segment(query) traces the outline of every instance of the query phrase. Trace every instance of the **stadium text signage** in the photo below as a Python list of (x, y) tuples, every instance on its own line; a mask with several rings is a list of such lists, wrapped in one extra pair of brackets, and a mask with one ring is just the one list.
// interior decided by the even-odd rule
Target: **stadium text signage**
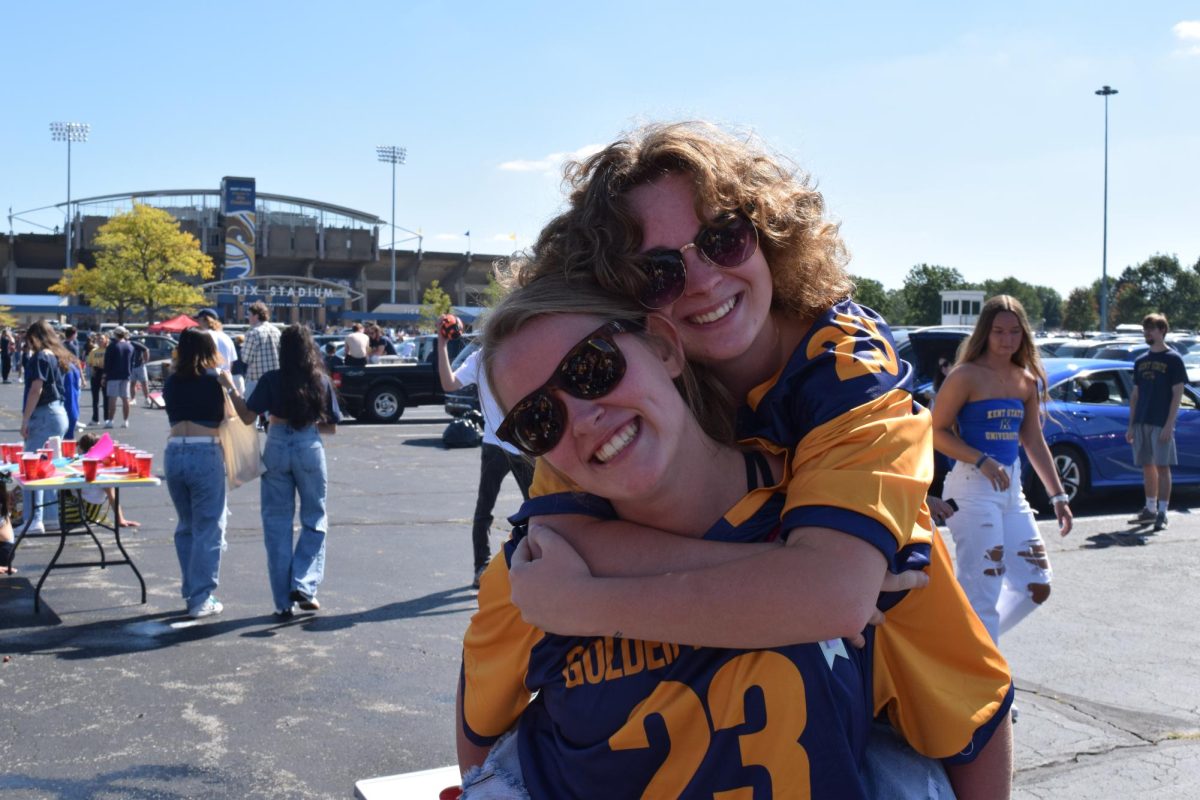
[(232, 294), (241, 297), (301, 298), (320, 298), (347, 297), (349, 292), (325, 286), (265, 285), (261, 284), (232, 284), (225, 288)]

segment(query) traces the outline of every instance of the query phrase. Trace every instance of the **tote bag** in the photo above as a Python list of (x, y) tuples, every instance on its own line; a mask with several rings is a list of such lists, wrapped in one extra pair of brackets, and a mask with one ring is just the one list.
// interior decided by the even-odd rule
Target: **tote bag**
[(229, 489), (234, 489), (261, 476), (264, 471), (258, 446), (258, 436), (253, 426), (243, 423), (236, 413), (228, 396), (225, 396), (225, 417), (218, 429), (218, 437), (222, 447)]

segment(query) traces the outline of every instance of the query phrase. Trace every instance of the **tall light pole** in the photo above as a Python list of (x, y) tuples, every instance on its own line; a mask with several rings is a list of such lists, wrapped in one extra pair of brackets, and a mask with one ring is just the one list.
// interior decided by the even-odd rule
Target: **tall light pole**
[(1111, 95), (1116, 95), (1118, 91), (1105, 84), (1100, 90), (1096, 90), (1095, 94), (1104, 97), (1105, 118), (1104, 133), (1104, 186), (1103, 219), (1102, 272), (1102, 277), (1100, 303), (1100, 329), (1102, 333), (1107, 331), (1108, 313), (1107, 309), (1108, 303), (1107, 266), (1107, 211), (1108, 189), (1108, 100)]
[(72, 242), (71, 207), (71, 142), (86, 142), (90, 131), (90, 125), (86, 123), (68, 122), (50, 122), (52, 141), (67, 141), (67, 195), (66, 222), (64, 229), (66, 247), (65, 268), (69, 269), (73, 266), (71, 262), (73, 253)]
[(396, 240), (395, 207), (396, 165), (405, 163), (406, 155), (406, 147), (390, 146), (377, 146), (377, 153), (379, 161), (392, 164), (392, 203), (391, 222), (392, 232), (391, 257), (391, 280), (390, 303), (396, 304), (396, 256), (395, 252)]

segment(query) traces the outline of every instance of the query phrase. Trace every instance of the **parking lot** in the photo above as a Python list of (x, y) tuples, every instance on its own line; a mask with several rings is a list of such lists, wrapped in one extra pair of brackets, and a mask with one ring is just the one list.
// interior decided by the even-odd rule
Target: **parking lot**
[[(454, 757), (452, 721), (461, 636), (474, 609), (469, 532), (478, 466), (478, 450), (443, 450), (439, 436), (447, 420), (439, 406), (409, 410), (396, 426), (346, 425), (328, 440), (331, 529), (321, 611), (280, 624), (271, 617), (255, 485), (230, 493), (231, 518), (218, 595), (226, 605), (223, 616), (194, 623), (183, 616), (172, 539), (174, 512), (164, 489), (125, 493), (128, 514), (144, 526), (127, 540), (150, 589), (147, 605), (138, 604), (137, 582), (126, 567), (55, 572), (46, 581), (41, 615), (33, 613), (31, 586), (53, 549), (47, 541), (20, 549), (19, 575), (0, 584), (0, 688), (3, 692), (0, 791), (6, 798), (350, 797), (357, 779), (452, 764)], [(1189, 610), (1195, 575), (1200, 571), (1200, 524), (1189, 513), (1177, 513), (1168, 533), (1143, 536), (1123, 523), (1139, 494), (1124, 492), (1087, 509), (1069, 540), (1047, 534), (1057, 576), (1051, 602), (1005, 640), (1017, 677), (1022, 717), (1017, 729), (1018, 797), (1110, 797), (1144, 794), (1123, 782), (1150, 780), (1154, 798), (1200, 796), (1200, 749), (1197, 745), (1199, 677), (1192, 662), (1200, 637)], [(131, 429), (116, 434), (161, 456), (167, 425), (162, 411), (137, 411)], [(511, 479), (503, 487), (498, 512), (515, 511), (520, 497)], [(0, 408), (13, 409), (20, 386), (2, 386)], [(0, 429), (11, 438), (16, 418), (10, 409), (0, 415)], [(1176, 505), (1196, 505), (1195, 492)]]

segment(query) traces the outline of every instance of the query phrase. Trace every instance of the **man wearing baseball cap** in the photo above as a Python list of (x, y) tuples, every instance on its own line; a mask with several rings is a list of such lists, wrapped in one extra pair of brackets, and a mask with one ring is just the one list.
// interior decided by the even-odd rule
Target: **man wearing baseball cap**
[(130, 424), (130, 394), (133, 356), (133, 346), (128, 342), (128, 330), (122, 326), (118, 326), (112, 330), (112, 338), (105, 351), (104, 362), (104, 387), (106, 398), (106, 409), (105, 428), (112, 428), (115, 417), (117, 398), (121, 399), (124, 419), (122, 425), (127, 429)]

